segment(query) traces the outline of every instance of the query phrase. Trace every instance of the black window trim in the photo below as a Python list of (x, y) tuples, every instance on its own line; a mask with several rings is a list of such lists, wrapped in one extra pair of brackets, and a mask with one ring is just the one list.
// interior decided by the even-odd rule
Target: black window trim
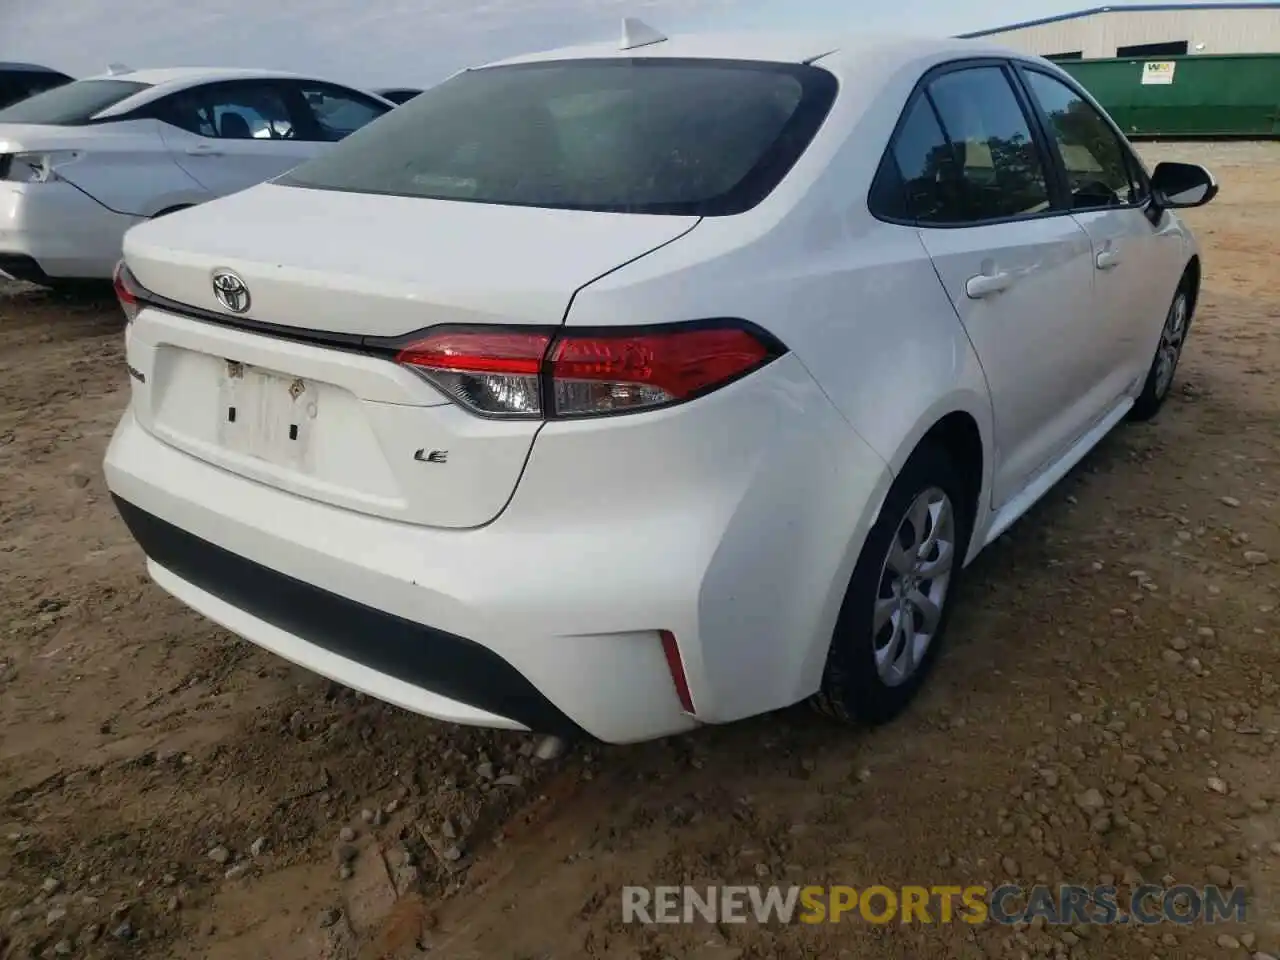
[(1038, 99), (1034, 95), (1025, 75), (1029, 73), (1038, 73), (1062, 84), (1084, 101), (1103, 122), (1115, 139), (1128, 174), (1140, 184), (1142, 196), (1136, 201), (1118, 205), (1074, 210), (1068, 201), (1068, 212), (1085, 214), (1099, 211), (1138, 210), (1148, 207), (1151, 192), (1149, 178), (1128, 141), (1110, 116), (1069, 74), (1056, 72), (1026, 61), (1012, 61), (1018, 84), (1035, 114), (1035, 121), (1046, 144), (1054, 146), (1051, 152), (1056, 175), (1065, 194), (1069, 199), (1069, 176), (1059, 150), (1056, 149), (1056, 138), (1049, 119)]
[[(952, 223), (921, 223), (912, 214), (903, 196), (905, 217), (897, 217), (877, 210), (873, 200), (878, 192), (874, 179), (867, 198), (868, 209), (875, 218), (883, 222), (922, 229), (939, 230), (969, 229), (1070, 215), (1070, 205), (1065, 186), (1065, 175), (1061, 171), (1039, 119), (1039, 111), (1014, 69), (1013, 61), (1007, 58), (985, 56), (958, 58), (933, 66), (920, 77), (910, 93), (888, 140), (876, 180), (887, 163), (896, 173), (896, 179), (905, 192), (905, 181), (892, 153), (910, 112), (921, 97), (926, 97), (937, 121), (938, 112), (928, 91), (929, 85), (941, 76), (970, 69), (995, 68), (1000, 70), (1022, 112), (1038, 156), (1044, 169), (1050, 207), (1041, 212)], [(939, 122), (940, 128), (946, 136), (945, 127)]]
[[(1014, 58), (969, 57), (946, 61), (931, 68), (922, 75), (908, 96), (888, 141), (867, 196), (867, 207), (872, 216), (885, 223), (933, 230), (962, 229), (1093, 212), (1089, 210), (1074, 211), (1071, 207), (1067, 174), (1042, 107), (1032, 94), (1024, 76), (1024, 72), (1039, 72), (1064, 84), (1093, 108), (1116, 136), (1128, 169), (1142, 186), (1142, 196), (1138, 202), (1096, 210), (1146, 209), (1150, 206), (1152, 192), (1149, 174), (1130, 143), (1113, 119), (1067, 71), (1051, 69), (1033, 61)], [(994, 66), (1002, 67), (1023, 111), (1046, 173), (1050, 196), (1050, 208), (1042, 212), (958, 223), (921, 223), (911, 215), (905, 194), (905, 183), (892, 151), (918, 98), (927, 97), (937, 120), (937, 110), (928, 94), (928, 84), (942, 75), (960, 70)], [(895, 216), (878, 208), (877, 197), (889, 190), (900, 191), (905, 216)], [(897, 182), (886, 185), (884, 177), (891, 177)]]
[(751, 69), (791, 76), (802, 86), (800, 103), (777, 138), (739, 182), (726, 193), (708, 200), (647, 205), (643, 210), (624, 205), (519, 204), (508, 201), (454, 197), (408, 196), (399, 192), (319, 185), (292, 181), (289, 172), (269, 182), (289, 188), (414, 199), (504, 206), (630, 214), (640, 216), (721, 217), (748, 213), (775, 194), (822, 133), (840, 92), (840, 82), (834, 73), (819, 64), (739, 58), (667, 57), (593, 57), (562, 60), (539, 60), (474, 68), (478, 71), (497, 70), (508, 71), (531, 70), (566, 64), (581, 64), (605, 67), (655, 69), (683, 66), (724, 69)]

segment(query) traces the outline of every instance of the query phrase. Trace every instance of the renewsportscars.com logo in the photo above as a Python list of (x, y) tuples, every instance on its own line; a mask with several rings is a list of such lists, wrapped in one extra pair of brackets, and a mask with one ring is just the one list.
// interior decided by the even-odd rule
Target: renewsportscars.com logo
[(984, 885), (872, 886), (865, 888), (838, 885), (777, 887), (743, 886), (702, 886), (622, 887), (622, 918), (625, 923), (798, 923), (814, 924), (860, 921), (872, 924), (915, 923), (1016, 924), (1040, 919), (1053, 925), (1084, 925), (1246, 922), (1245, 888), (1139, 885), (1123, 898), (1115, 886), (1039, 885), (1027, 888), (1008, 884), (991, 889)]

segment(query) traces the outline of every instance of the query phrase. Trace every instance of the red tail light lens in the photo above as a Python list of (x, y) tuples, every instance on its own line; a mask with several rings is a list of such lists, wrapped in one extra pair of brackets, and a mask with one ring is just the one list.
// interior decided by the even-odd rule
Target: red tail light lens
[(128, 322), (132, 322), (136, 317), (139, 310), (138, 295), (140, 287), (122, 259), (117, 264), (113, 273), (113, 285), (114, 291)]
[(670, 674), (682, 709), (685, 713), (693, 715), (695, 711), (690, 688), (676, 637), (671, 631), (660, 631), (661, 642)]
[(550, 354), (555, 413), (562, 416), (596, 415), (659, 406), (689, 399), (734, 380), (772, 358), (769, 347), (743, 328), (673, 330), (653, 333), (632, 332), (601, 337), (569, 334), (557, 340)]
[(740, 323), (624, 329), (595, 332), (560, 331), (559, 335), (502, 328), (441, 329), (398, 351), (397, 361), (416, 370), (464, 407), (484, 416), (531, 418), (598, 416), (660, 407), (687, 401), (730, 383), (776, 358), (784, 349), (771, 338)]

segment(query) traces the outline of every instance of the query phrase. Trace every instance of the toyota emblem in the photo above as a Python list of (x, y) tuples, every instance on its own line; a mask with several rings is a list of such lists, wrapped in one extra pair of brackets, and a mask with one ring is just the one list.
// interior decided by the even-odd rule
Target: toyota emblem
[(212, 275), (212, 283), (214, 295), (218, 302), (229, 311), (238, 314), (243, 314), (249, 309), (251, 301), (249, 290), (241, 278), (236, 274), (228, 270), (219, 270)]

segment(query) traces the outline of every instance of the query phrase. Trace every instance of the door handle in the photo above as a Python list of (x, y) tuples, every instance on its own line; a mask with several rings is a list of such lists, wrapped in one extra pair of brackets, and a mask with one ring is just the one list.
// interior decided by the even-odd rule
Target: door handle
[(1014, 282), (1014, 276), (1006, 271), (992, 274), (982, 274), (969, 278), (965, 285), (966, 293), (970, 298), (979, 299), (995, 295), (1008, 289)]
[(1114, 268), (1120, 264), (1122, 259), (1119, 252), (1113, 249), (1105, 249), (1097, 254), (1095, 260), (1097, 269), (1102, 270), (1109, 270)]
[(222, 151), (214, 145), (197, 144), (190, 147), (186, 150), (187, 154), (193, 156), (222, 156)]

